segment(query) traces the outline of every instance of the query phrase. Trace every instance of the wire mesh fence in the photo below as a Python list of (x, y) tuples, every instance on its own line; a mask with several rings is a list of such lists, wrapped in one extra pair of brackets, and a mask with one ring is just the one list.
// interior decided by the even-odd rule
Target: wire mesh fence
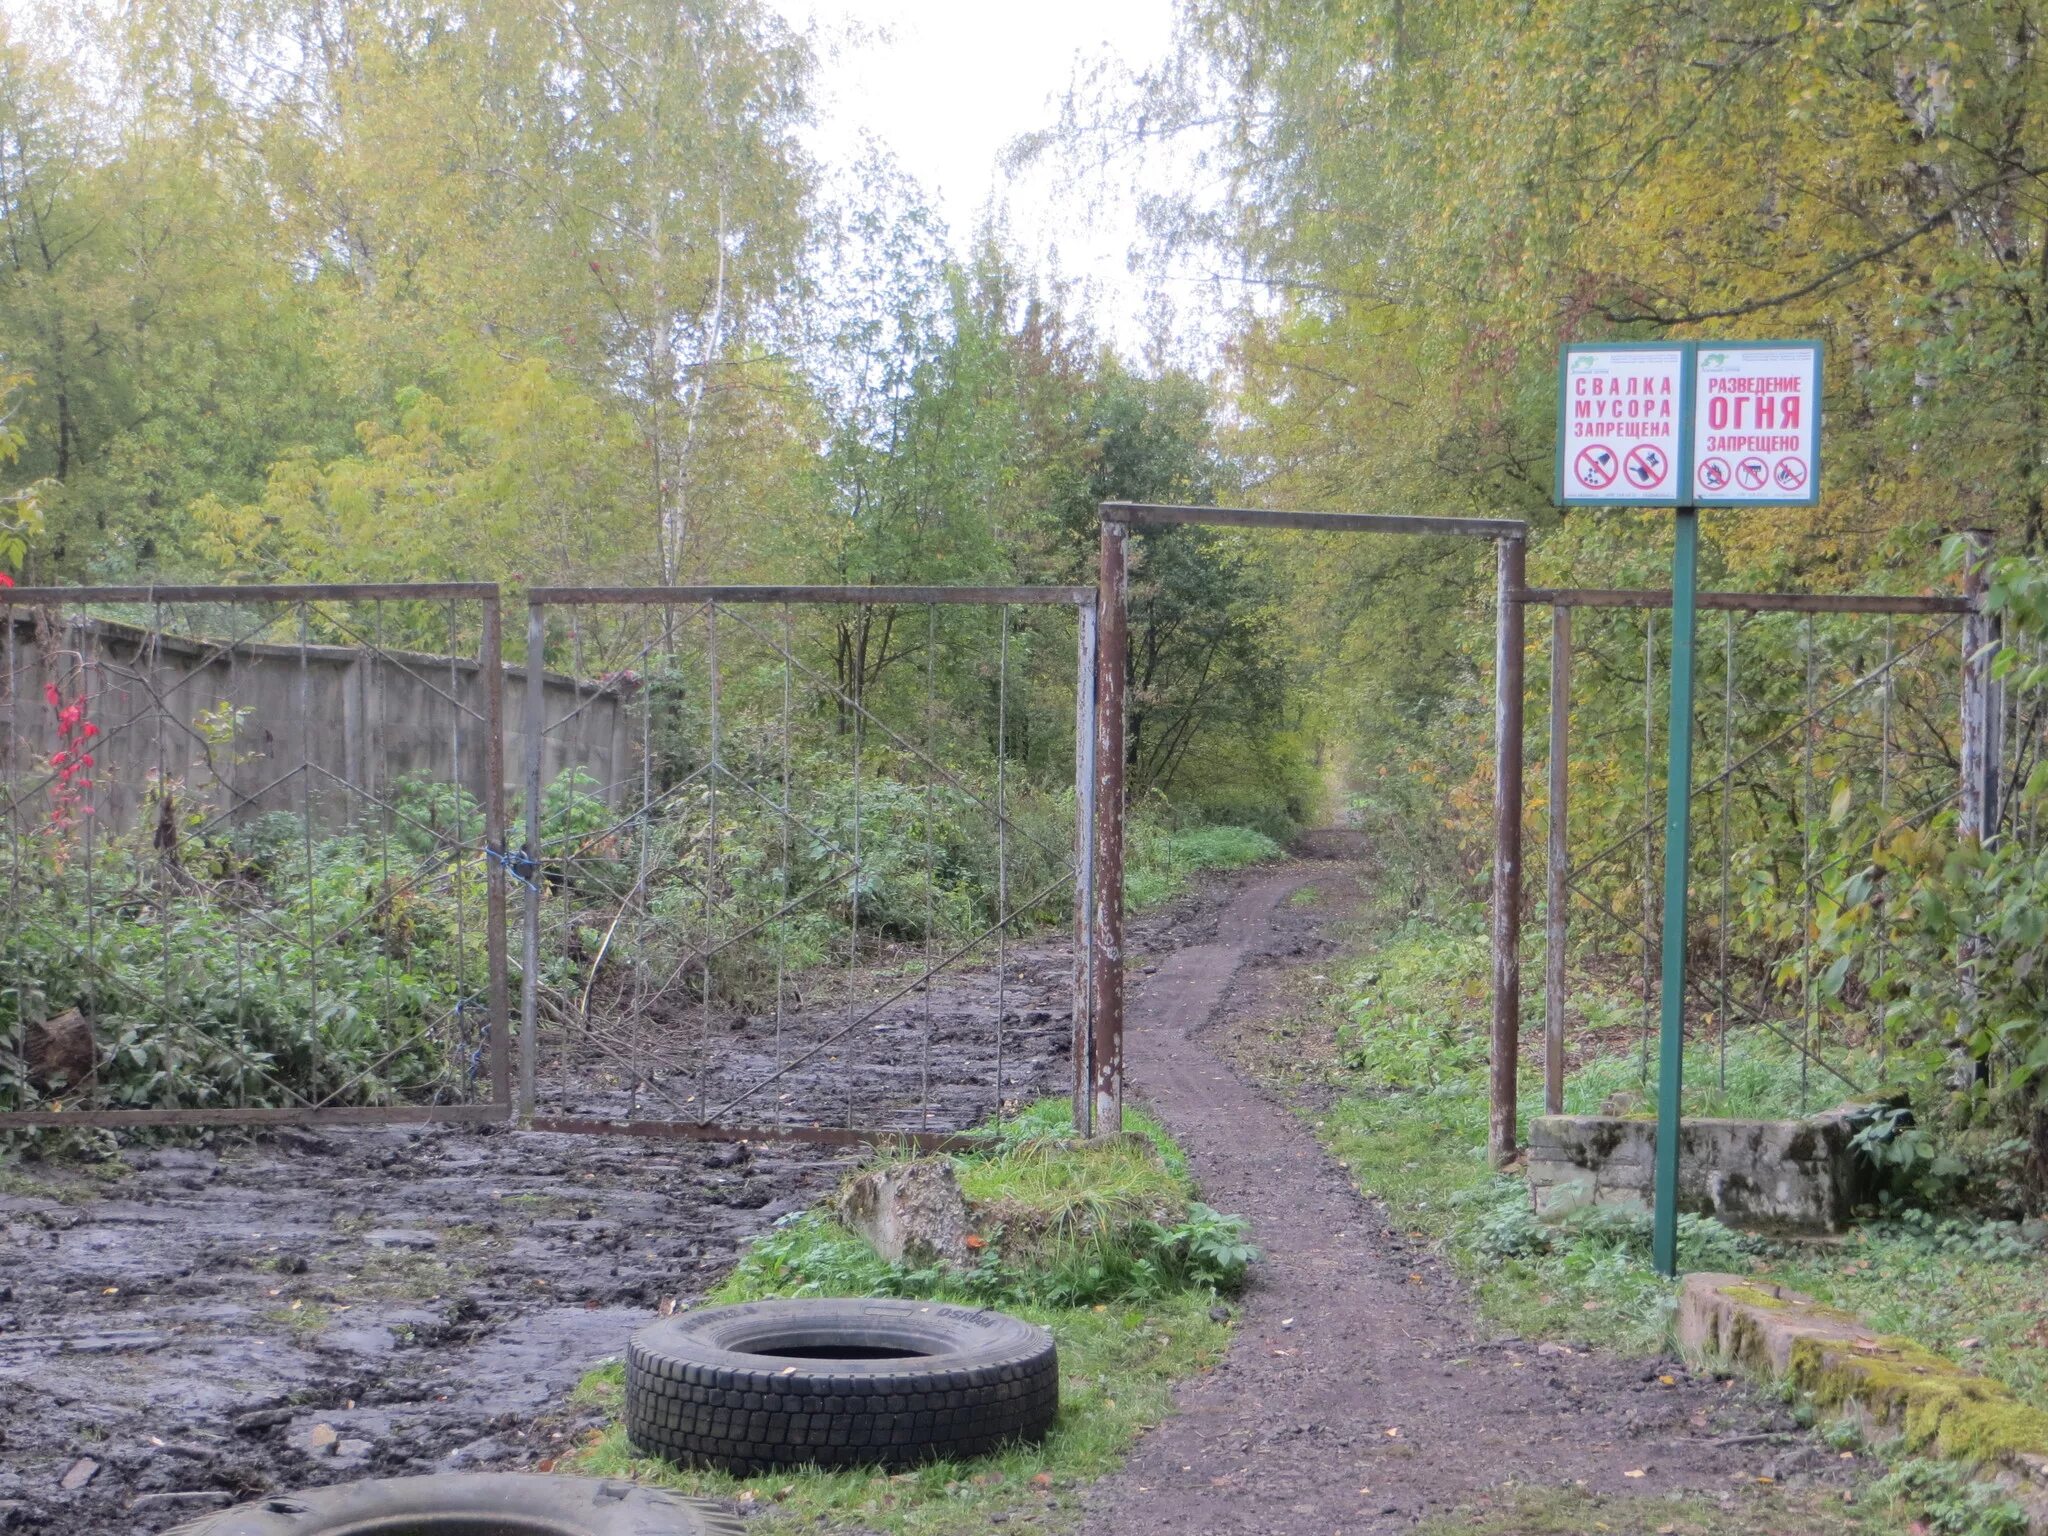
[[(537, 591), (529, 609), (529, 687), (553, 657), (587, 682), (558, 708), (529, 704), (522, 848), (512, 867), (524, 901), (521, 1082), (538, 1125), (560, 1129), (636, 1127), (688, 1135), (726, 1131), (943, 1133), (1009, 1114), (1022, 1099), (1067, 1086), (1078, 995), (1074, 918), (1088, 810), (1076, 770), (1092, 660), (1077, 626), (1093, 595), (1083, 589), (657, 589), (619, 593)], [(616, 706), (616, 725), (595, 715), (599, 700)]]
[(501, 842), (503, 720), (496, 588), (443, 587), (154, 588), (0, 592), (0, 1124), (503, 1117), (510, 1109), (504, 876), (485, 851)]
[[(1883, 1074), (1884, 1006), (1822, 941), (1843, 904), (1844, 885), (1888, 844), (1958, 813), (1972, 756), (1988, 751), (1996, 784), (2021, 783), (2041, 756), (2041, 701), (1991, 692), (1989, 711), (2007, 727), (1972, 745), (1964, 740), (1965, 659), (1986, 644), (1965, 600), (1904, 600), (1894, 612), (1708, 611), (1699, 616), (1687, 1014), (1688, 1041), (1712, 1048), (1710, 1071), (1689, 1068), (1688, 1113), (1728, 1091), (1730, 1040), (1760, 1039), (1795, 1067), (1803, 1107), (1869, 1094)], [(1569, 771), (1552, 772), (1546, 810), (1552, 824), (1546, 987), (1548, 1107), (1559, 1108), (1572, 1061), (1630, 1048), (1647, 1083), (1658, 999), (1669, 612), (1619, 601), (1608, 606), (1553, 606), (1553, 668), (1552, 753)]]

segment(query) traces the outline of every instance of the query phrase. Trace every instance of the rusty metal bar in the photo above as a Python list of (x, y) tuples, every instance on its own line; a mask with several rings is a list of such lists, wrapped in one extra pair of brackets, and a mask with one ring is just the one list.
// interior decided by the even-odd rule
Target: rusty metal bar
[(1962, 749), (1963, 796), (1961, 800), (1959, 833), (1985, 839), (1997, 832), (2001, 817), (2003, 711), (2001, 689), (1991, 670), (2000, 637), (1997, 620), (1982, 609), (1992, 550), (1990, 535), (1981, 531), (1969, 532), (1964, 575), (1965, 600), (1973, 605), (1964, 626), (1963, 656)]
[(1221, 526), (1359, 533), (1396, 533), (1526, 539), (1527, 523), (1516, 520), (1400, 515), (1280, 511), (1274, 510), (1108, 502), (1102, 504), (1101, 515), (1128, 528), (1145, 529), (1187, 525)]
[(1497, 547), (1497, 572), (1495, 838), (1492, 899), (1493, 997), (1492, 1002), (1490, 1158), (1497, 1168), (1512, 1160), (1516, 1150), (1520, 1003), (1521, 826), (1523, 810), (1524, 611), (1521, 596), (1525, 583), (1526, 539), (1502, 538)]
[(196, 604), (221, 603), (463, 599), (495, 597), (500, 588), (494, 583), (460, 582), (452, 583), (418, 583), (58, 587), (26, 587), (0, 588), (0, 605), (45, 606), (64, 603)]
[(522, 993), (519, 1062), (519, 1113), (529, 1120), (537, 1110), (538, 1016), (542, 894), (540, 880), (542, 758), (547, 731), (545, 693), (545, 613), (535, 605), (528, 609), (524, 783), (524, 857)]
[[(1994, 625), (1982, 604), (1991, 552), (1990, 534), (1978, 529), (1965, 534), (1964, 595), (1974, 606), (1963, 625), (1960, 718), (1960, 788), (1957, 831), (1959, 841), (1981, 842), (1997, 831), (2000, 761), (1994, 749), (1991, 671)], [(1969, 932), (1958, 947), (1962, 1014), (1957, 1037), (1965, 1041), (1975, 1027), (1979, 989), (1977, 968), (1984, 946), (1981, 936)], [(1953, 1056), (1953, 1077), (1957, 1088), (1967, 1088), (1978, 1078), (1981, 1068), (1966, 1046), (1958, 1045)]]
[(736, 1125), (713, 1122), (638, 1120), (568, 1117), (538, 1117), (531, 1122), (531, 1130), (558, 1134), (620, 1136), (663, 1141), (730, 1142), (791, 1142), (833, 1147), (910, 1147), (929, 1152), (985, 1150), (997, 1145), (993, 1138), (966, 1133), (814, 1126)]
[(0, 1112), (0, 1129), (84, 1127), (118, 1129), (177, 1127), (290, 1125), (370, 1125), (492, 1122), (503, 1118), (502, 1106), (487, 1104), (425, 1106), (368, 1106), (325, 1108), (251, 1108), (231, 1107), (171, 1109), (23, 1111)]
[(1565, 1062), (1566, 947), (1568, 934), (1570, 692), (1572, 663), (1571, 608), (1561, 604), (1552, 610), (1547, 805), (1548, 833), (1546, 876), (1544, 1103), (1546, 1115), (1563, 1113)]
[(1076, 824), (1076, 884), (1074, 914), (1074, 971), (1072, 1024), (1073, 1088), (1072, 1105), (1075, 1130), (1084, 1137), (1092, 1133), (1094, 950), (1091, 919), (1095, 879), (1098, 609), (1094, 602), (1078, 610), (1075, 746)]
[(487, 1017), (491, 1038), (489, 1058), (494, 1105), (508, 1118), (513, 1114), (510, 1050), (509, 969), (507, 951), (507, 890), (505, 860), (506, 836), (504, 790), (504, 688), (502, 607), (495, 589), (482, 599), (480, 665), (484, 681), (485, 748), (484, 823), (487, 905)]
[(871, 605), (972, 604), (1009, 604), (1080, 607), (1093, 599), (1093, 589), (1077, 586), (934, 586), (734, 585), (708, 586), (585, 588), (535, 587), (526, 593), (529, 604), (652, 605), (688, 602), (749, 603), (806, 603)]
[[(1788, 612), (1818, 614), (1934, 615), (1972, 612), (1975, 598), (1931, 595), (1837, 594), (1780, 594), (1703, 591), (1697, 594), (1697, 608), (1746, 612)], [(1671, 593), (1663, 589), (1536, 589), (1522, 591), (1521, 600), (1526, 603), (1582, 607), (1637, 609), (1669, 609)]]
[(1128, 524), (1105, 515), (1100, 531), (1095, 747), (1095, 886), (1092, 955), (1094, 978), (1091, 1064), (1092, 1135), (1113, 1135), (1122, 1131), (1124, 968), (1123, 952), (1126, 710), (1126, 669), (1128, 646)]

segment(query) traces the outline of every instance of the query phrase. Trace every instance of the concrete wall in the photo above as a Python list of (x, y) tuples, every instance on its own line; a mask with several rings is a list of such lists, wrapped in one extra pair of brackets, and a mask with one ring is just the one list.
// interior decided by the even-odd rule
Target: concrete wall
[[(1844, 1229), (1857, 1205), (1871, 1197), (1868, 1172), (1849, 1144), (1855, 1128), (1847, 1115), (1837, 1112), (1797, 1121), (1694, 1119), (1681, 1122), (1679, 1209), (1751, 1228), (1826, 1232)], [(1653, 1198), (1654, 1121), (1604, 1116), (1539, 1116), (1530, 1123), (1528, 1181), (1538, 1214), (1559, 1215), (1589, 1205), (1648, 1210)]]
[[(152, 634), (132, 625), (72, 618), (41, 631), (32, 613), (0, 617), (0, 794), (15, 805), (16, 826), (36, 826), (48, 815), (47, 797), (37, 789), (59, 737), (44, 685), (55, 682), (67, 703), (82, 692), (97, 728), (90, 798), (98, 825), (120, 833), (135, 827), (153, 774), (182, 782), (185, 805), (198, 801), (238, 822), (276, 810), (311, 816), (315, 827), (329, 832), (371, 815), (397, 782), (409, 776), (459, 784), (481, 799), (486, 785), (485, 684), (478, 661), (357, 647), (217, 641)], [(587, 769), (616, 804), (619, 780), (638, 769), (622, 699), (547, 673), (543, 703), (548, 721), (574, 720), (544, 737), (542, 784), (573, 763)], [(507, 666), (503, 685), (506, 815), (515, 816), (525, 782), (527, 693), (525, 669)], [(198, 722), (225, 703), (247, 712), (231, 742), (209, 743)], [(222, 604), (219, 629), (225, 635), (249, 626), (254, 616)]]

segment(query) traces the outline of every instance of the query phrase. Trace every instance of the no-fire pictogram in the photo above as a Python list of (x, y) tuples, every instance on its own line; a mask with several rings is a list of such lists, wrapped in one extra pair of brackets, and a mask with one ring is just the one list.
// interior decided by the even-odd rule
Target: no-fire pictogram
[(1788, 455), (1779, 459), (1774, 472), (1775, 483), (1782, 489), (1788, 491), (1800, 491), (1807, 482), (1807, 468), (1803, 458), (1796, 455)]
[(1617, 457), (1611, 449), (1604, 444), (1596, 443), (1581, 449), (1575, 460), (1575, 469), (1580, 482), (1592, 490), (1604, 489), (1615, 480), (1619, 467)]
[(1626, 457), (1624, 466), (1630, 482), (1639, 489), (1651, 490), (1662, 484), (1669, 470), (1669, 458), (1660, 448), (1642, 443), (1631, 449)]
[(1711, 493), (1723, 490), (1729, 483), (1731, 476), (1730, 467), (1726, 459), (1717, 456), (1704, 459), (1697, 467), (1696, 479), (1701, 490)]

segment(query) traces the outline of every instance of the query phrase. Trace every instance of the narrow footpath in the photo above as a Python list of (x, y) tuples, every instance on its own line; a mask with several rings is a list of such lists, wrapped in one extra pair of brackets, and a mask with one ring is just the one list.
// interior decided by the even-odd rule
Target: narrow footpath
[(1770, 1442), (1790, 1427), (1781, 1410), (1732, 1384), (1690, 1375), (1673, 1364), (1484, 1336), (1450, 1269), (1391, 1227), (1384, 1207), (1360, 1195), (1298, 1117), (1237, 1075), (1204, 1041), (1246, 959), (1299, 951), (1299, 921), (1282, 921), (1284, 900), (1303, 885), (1350, 877), (1346, 865), (1296, 864), (1248, 882), (1222, 917), (1213, 941), (1173, 952), (1135, 987), (1127, 1023), (1129, 1091), (1169, 1125), (1188, 1152), (1208, 1204), (1246, 1216), (1265, 1255), (1243, 1304), (1234, 1344), (1218, 1370), (1183, 1387), (1175, 1414), (1142, 1440), (1124, 1469), (1089, 1492), (1085, 1529), (1097, 1536), (1341, 1533), (1405, 1530), (1420, 1519), (1486, 1504), (1512, 1485), (1580, 1486), (1597, 1493), (1736, 1492), (1755, 1485)]

